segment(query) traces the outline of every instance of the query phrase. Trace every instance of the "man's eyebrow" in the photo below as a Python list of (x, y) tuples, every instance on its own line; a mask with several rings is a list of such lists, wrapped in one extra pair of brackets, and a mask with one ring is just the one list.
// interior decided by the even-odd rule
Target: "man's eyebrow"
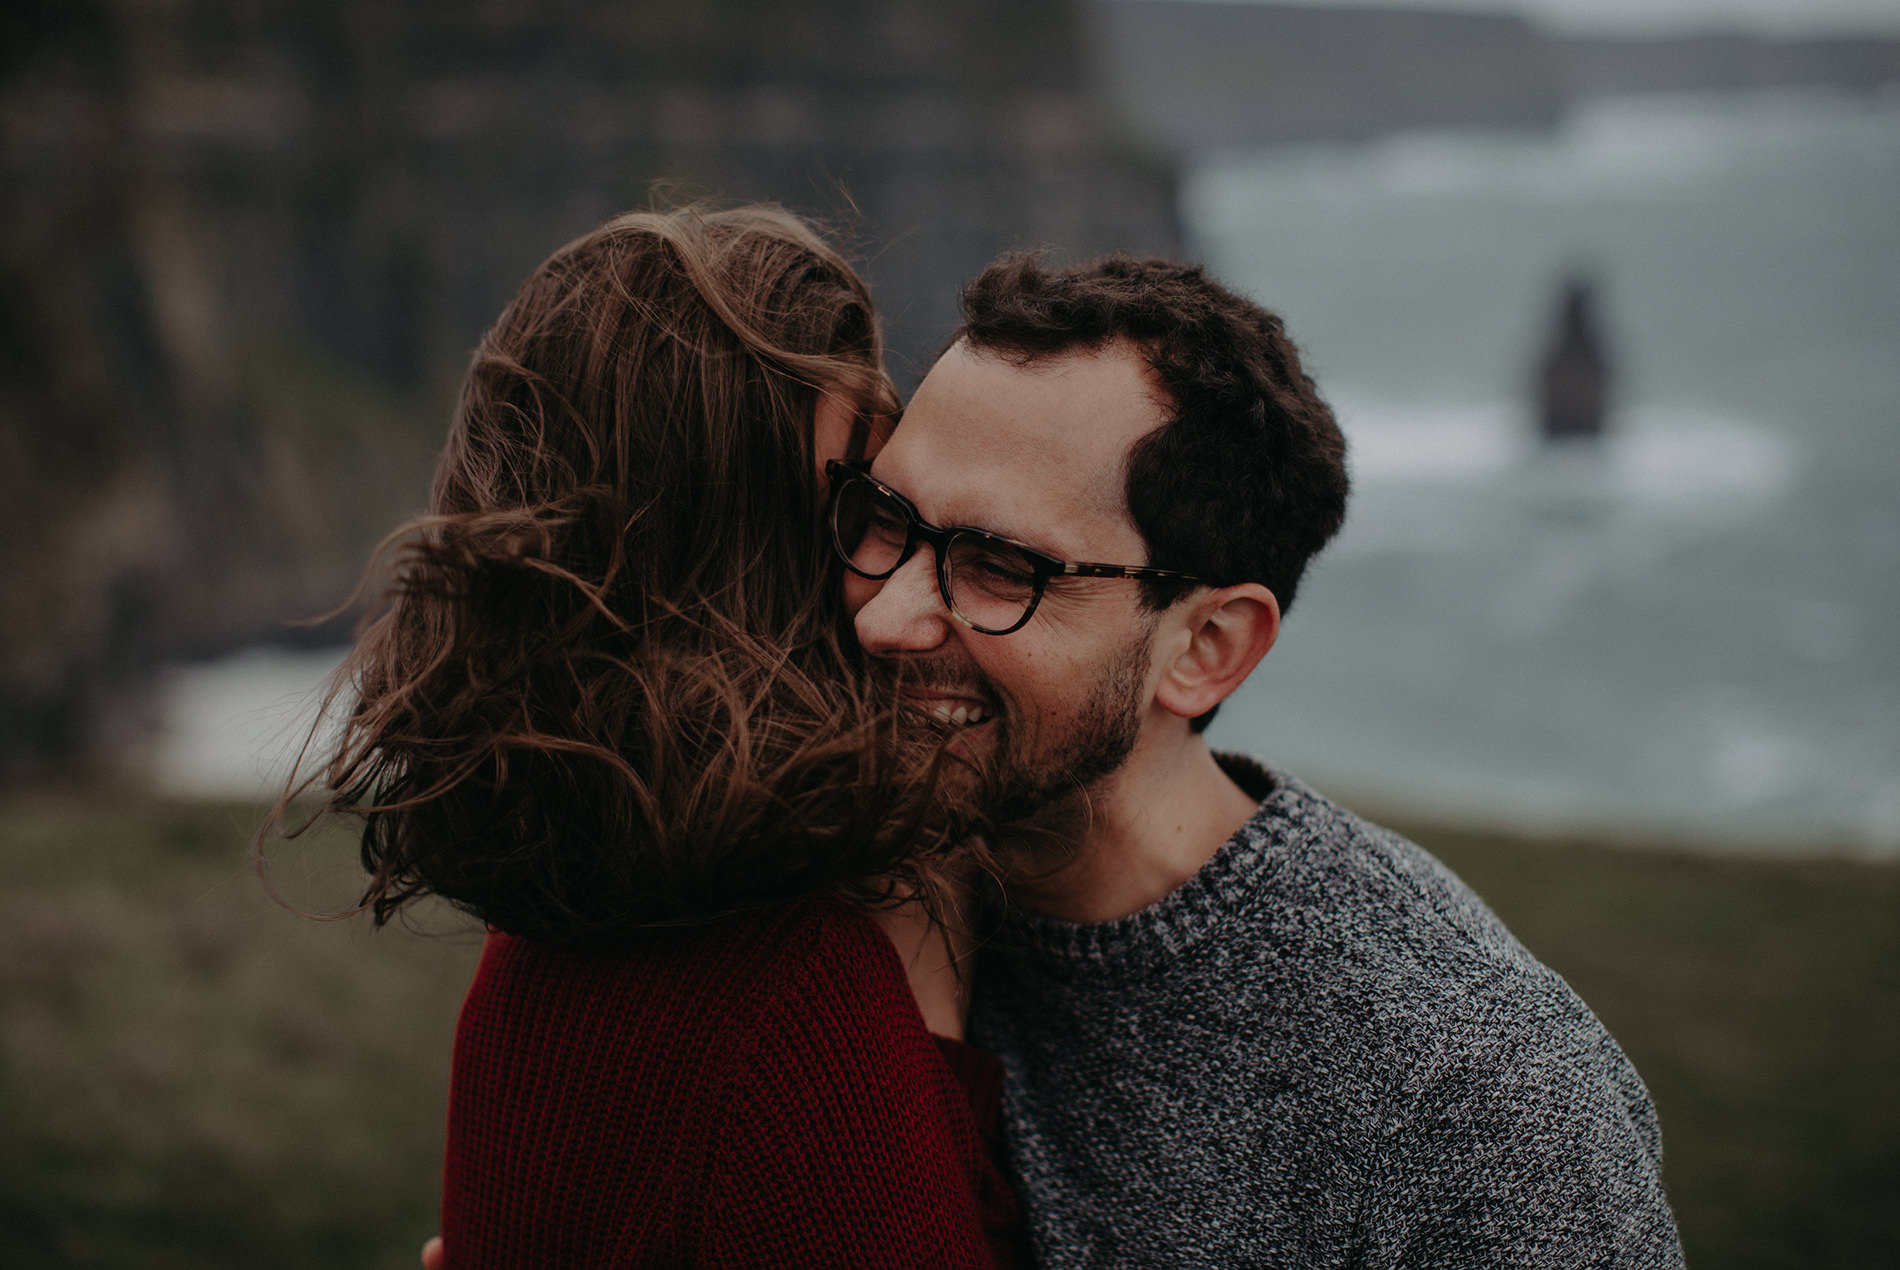
[(1045, 548), (1039, 546), (1026, 537), (989, 525), (961, 519), (940, 519), (927, 513), (916, 496), (884, 475), (873, 470), (870, 474), (879, 482), (908, 501), (917, 515), (934, 525), (944, 529), (966, 529), (1017, 542), (1048, 554)]
[(974, 524), (965, 522), (944, 526), (975, 530), (1026, 547), (1057, 560), (1069, 561), (1081, 558), (1050, 543), (1043, 534), (1015, 532), (989, 524)]

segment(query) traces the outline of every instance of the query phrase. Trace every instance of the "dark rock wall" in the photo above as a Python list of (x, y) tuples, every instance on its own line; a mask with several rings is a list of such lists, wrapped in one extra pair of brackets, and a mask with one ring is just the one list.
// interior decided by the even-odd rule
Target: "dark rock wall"
[(1562, 52), (1569, 88), (1578, 95), (1708, 89), (1769, 88), (1812, 84), (1871, 90), (1900, 81), (1900, 39), (1888, 37), (1845, 37), (1780, 40), (1740, 35), (1683, 37), (1649, 40), (1576, 38), (1564, 41)]
[(1074, 0), (644, 0), (622, 3), (407, 0), (15, 0), (0, 18), (0, 492), (15, 517), (0, 553), (0, 771), (95, 748), (137, 731), (140, 683), (159, 660), (288, 636), (283, 619), (320, 613), (342, 599), (377, 538), (420, 505), (462, 361), (527, 271), (558, 244), (619, 210), (645, 204), (656, 178), (727, 198), (773, 198), (846, 227), (886, 310), (899, 379), (912, 382), (953, 321), (955, 286), (1005, 247), (1045, 244), (1070, 257), (1119, 247), (1166, 252), (1176, 248), (1172, 168), (1116, 129), (1093, 81)]
[(1564, 107), (1563, 75), (1553, 42), (1527, 21), (1507, 16), (1368, 8), (1323, 8), (1184, 0), (1097, 0), (1095, 36), (1115, 96), (1153, 142), (1178, 152), (1269, 144), (1293, 140), (1363, 138), (1402, 127), (1553, 123)]
[(1547, 128), (1578, 97), (1603, 93), (1821, 85), (1869, 88), (1900, 81), (1900, 40), (1880, 37), (1781, 40), (1735, 35), (1686, 36), (1664, 39), (1569, 38), (1515, 17), (1458, 12), (1239, 3), (1222, 0), (1093, 0), (1093, 34), (1112, 97), (1153, 143), (1176, 153), (1314, 139), (1350, 140), (1406, 128), (1476, 126)]

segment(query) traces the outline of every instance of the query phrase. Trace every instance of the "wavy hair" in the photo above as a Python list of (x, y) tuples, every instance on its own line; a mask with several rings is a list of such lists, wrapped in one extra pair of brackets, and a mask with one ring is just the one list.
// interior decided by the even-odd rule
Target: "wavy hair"
[(560, 249), (534, 271), (475, 352), (435, 477), (429, 512), (386, 543), (394, 577), (385, 608), (363, 632), (335, 690), (354, 698), (339, 740), (301, 790), (321, 786), (324, 812), (360, 818), (366, 907), (380, 926), (417, 896), (435, 893), (510, 934), (566, 942), (599, 942), (830, 888), (869, 902), (899, 886), (931, 900), (963, 834), (934, 793), (941, 744), (902, 736), (870, 664), (844, 636), (831, 555), (822, 535), (814, 418), (822, 393), (853, 407), (852, 454), (862, 454), (872, 422), (896, 412), (871, 296), (845, 259), (803, 220), (774, 207), (627, 213)]

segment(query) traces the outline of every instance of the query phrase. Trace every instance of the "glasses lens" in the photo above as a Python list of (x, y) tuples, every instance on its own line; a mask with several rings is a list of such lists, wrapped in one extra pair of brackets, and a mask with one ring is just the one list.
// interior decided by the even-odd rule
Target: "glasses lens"
[(881, 578), (895, 570), (901, 561), (908, 538), (910, 518), (905, 508), (867, 479), (860, 476), (846, 477), (839, 486), (833, 507), (832, 526), (836, 547), (850, 568), (866, 577)]
[(957, 534), (950, 541), (946, 563), (952, 607), (969, 623), (980, 630), (995, 632), (1015, 627), (1037, 596), (1039, 574), (1031, 558), (1009, 544), (977, 535)]

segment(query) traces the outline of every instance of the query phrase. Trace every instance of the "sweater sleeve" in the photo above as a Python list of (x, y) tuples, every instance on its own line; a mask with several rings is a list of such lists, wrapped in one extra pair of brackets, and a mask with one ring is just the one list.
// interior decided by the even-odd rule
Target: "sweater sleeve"
[(736, 1066), (723, 1126), (708, 1160), (696, 1240), (702, 1264), (739, 1267), (992, 1267), (995, 1263), (972, 1177), (981, 1148), (964, 1094), (919, 1020), (894, 1028), (877, 1001), (841, 995), (815, 1011), (809, 997), (792, 1009), (773, 1010)]
[(1520, 1026), (1447, 1037), (1435, 1060), (1423, 1064), (1390, 1117), (1373, 1184), (1364, 1200), (1365, 1265), (1411, 1270), (1508, 1267), (1544, 1270), (1578, 1267), (1681, 1268), (1680, 1244), (1660, 1180), (1660, 1138), (1649, 1099), (1608, 1037), (1569, 1020), (1545, 1018)]

